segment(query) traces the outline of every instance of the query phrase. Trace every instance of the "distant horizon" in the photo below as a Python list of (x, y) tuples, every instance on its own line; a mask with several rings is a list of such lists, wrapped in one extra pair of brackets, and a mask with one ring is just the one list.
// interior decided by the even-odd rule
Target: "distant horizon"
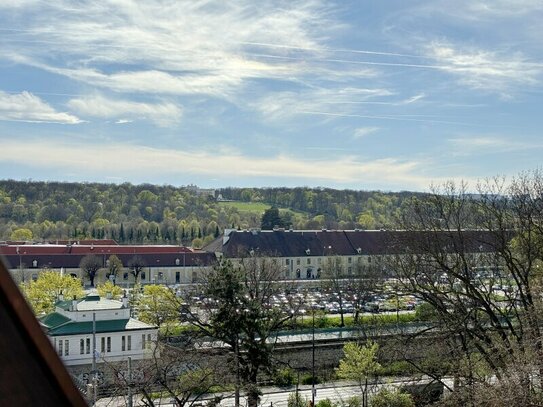
[(157, 187), (165, 187), (184, 188), (192, 186), (195, 186), (202, 189), (212, 189), (217, 190), (229, 188), (238, 189), (265, 189), (284, 188), (288, 189), (305, 188), (319, 190), (326, 190), (324, 189), (336, 190), (373, 192), (392, 193), (425, 193), (429, 191), (403, 190), (390, 190), (368, 189), (340, 188), (325, 186), (310, 186), (306, 185), (290, 186), (275, 186), (271, 185), (259, 186), (236, 186), (232, 185), (220, 186), (206, 186), (193, 183), (176, 185), (168, 183), (133, 182), (127, 181), (92, 181), (88, 180), (78, 181), (70, 180), (38, 179), (32, 178), (26, 179), (0, 178), (0, 182), (10, 181), (32, 183), (32, 182), (41, 183), (81, 184), (98, 184), (120, 186), (124, 184), (129, 184), (133, 186), (138, 186), (151, 185)]
[(500, 175), (510, 176), (540, 167), (543, 148), (543, 42), (543, 2), (492, 0), (424, 0), (363, 3), (353, 0), (300, 0), (260, 3), (247, 0), (192, 2), (157, 0), (99, 3), (70, 1), (21, 0), (0, 3), (0, 174), (7, 178), (88, 182), (185, 185), (191, 183), (205, 187), (271, 185), (378, 191), (427, 191), (432, 184), (464, 180), (474, 185), (478, 179)]

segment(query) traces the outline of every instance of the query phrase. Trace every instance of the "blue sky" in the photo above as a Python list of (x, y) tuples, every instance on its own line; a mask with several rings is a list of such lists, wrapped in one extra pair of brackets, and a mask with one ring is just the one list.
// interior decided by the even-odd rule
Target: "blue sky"
[(474, 185), (477, 179), (499, 175), (509, 176), (540, 167), (543, 142), (541, 135), (543, 116), (543, 2), (539, 0), (320, 1), (201, 1), (115, 0), (95, 2), (69, 1), (0, 0), (0, 177), (18, 179), (148, 183), (182, 185), (194, 183), (204, 187), (237, 186), (319, 186), (356, 189), (427, 190), (430, 184), (463, 179)]

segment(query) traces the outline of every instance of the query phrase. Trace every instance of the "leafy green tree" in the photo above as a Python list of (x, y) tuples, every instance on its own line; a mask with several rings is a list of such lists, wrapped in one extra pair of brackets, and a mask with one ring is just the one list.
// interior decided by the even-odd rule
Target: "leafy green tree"
[(98, 284), (96, 288), (100, 297), (106, 298), (109, 294), (111, 295), (112, 299), (118, 300), (122, 297), (123, 293), (123, 289), (121, 287), (114, 285), (111, 281), (107, 280), (102, 284)]
[(396, 389), (392, 390), (385, 388), (383, 388), (376, 394), (371, 398), (370, 403), (370, 407), (415, 407), (415, 404), (410, 394), (402, 392)]
[(381, 368), (381, 366), (377, 360), (377, 353), (380, 346), (376, 343), (368, 341), (364, 347), (354, 342), (350, 342), (344, 345), (344, 357), (340, 360), (340, 364), (336, 371), (339, 378), (356, 381), (361, 389), (362, 395), (362, 402), (363, 407), (368, 406), (367, 400), (369, 381), (372, 378), (376, 377)]
[(200, 238), (196, 238), (192, 240), (191, 247), (198, 249), (202, 248), (204, 243), (204, 241)]
[[(143, 186), (99, 184), (24, 182), (7, 180), (0, 182), (0, 239), (9, 239), (12, 231), (18, 228), (27, 228), (33, 232), (33, 239), (51, 239), (118, 238), (120, 242), (154, 242), (161, 243), (191, 240), (198, 237), (199, 231), (203, 238), (229, 227), (258, 227), (261, 222), (261, 214), (256, 215), (255, 211), (239, 210), (224, 203), (197, 196), (184, 188), (148, 185)], [(279, 188), (241, 189), (225, 188), (220, 191), (225, 198), (240, 201), (264, 202), (269, 205), (288, 208), (297, 211), (296, 216), (288, 218), (293, 212), (280, 212), (282, 222), (276, 222), (269, 227), (293, 225), (298, 228), (350, 228), (355, 227), (354, 216), (366, 213), (371, 214), (377, 228), (393, 225), (393, 218), (411, 193), (388, 194), (360, 191), (344, 191), (303, 188)], [(172, 223), (183, 222), (185, 229), (184, 237), (181, 228), (169, 228)], [(216, 222), (218, 227), (212, 233), (206, 228), (212, 222)], [(139, 227), (144, 218), (149, 224), (144, 228)]]
[(416, 307), (415, 312), (416, 319), (420, 321), (434, 321), (438, 319), (439, 317), (438, 313), (437, 313), (435, 308), (430, 304), (426, 303), (422, 303)]
[(261, 229), (266, 230), (271, 230), (275, 227), (284, 227), (284, 222), (280, 215), (278, 207), (272, 207), (267, 209), (262, 216), (261, 223)]
[(180, 311), (180, 302), (173, 291), (164, 285), (146, 285), (143, 289), (143, 294), (139, 298), (136, 306), (138, 311), (138, 318), (144, 322), (155, 325), (159, 327), (165, 324), (179, 321)]
[(285, 327), (293, 315), (276, 308), (269, 308), (272, 297), (279, 292), (276, 282), (282, 275), (281, 267), (268, 259), (253, 257), (234, 264), (229, 261), (224, 261), (217, 265), (204, 279), (200, 287), (202, 296), (209, 299), (200, 306), (199, 312), (191, 314), (189, 322), (198, 328), (204, 334), (222, 341), (230, 347), (237, 371), (247, 390), (249, 407), (255, 407), (258, 401), (257, 380), (259, 372), (263, 370), (272, 373), (272, 357), (274, 345), (267, 340), (273, 333)]
[(332, 402), (329, 398), (328, 398), (321, 400), (316, 403), (316, 407), (336, 407), (336, 404)]
[(36, 314), (48, 313), (54, 311), (54, 305), (61, 293), (65, 299), (72, 299), (74, 296), (79, 298), (84, 296), (84, 291), (80, 280), (67, 275), (61, 275), (60, 273), (50, 270), (46, 270), (39, 273), (38, 278), (34, 281), (30, 280), (20, 285), (22, 291), (28, 302)]
[(14, 241), (31, 241), (33, 237), (33, 234), (31, 230), (27, 228), (18, 228), (13, 231), (10, 236), (10, 239)]
[(98, 272), (102, 266), (102, 259), (95, 255), (85, 255), (81, 260), (79, 266), (82, 271), (89, 277), (90, 281), (91, 287), (94, 287), (94, 280)]
[(360, 214), (357, 220), (358, 224), (364, 229), (369, 229), (367, 230), (375, 229), (376, 225), (376, 222), (373, 216), (370, 212), (367, 211)]
[(108, 260), (107, 263), (107, 271), (106, 276), (109, 280), (111, 275), (112, 277), (113, 275), (113, 284), (117, 283), (116, 282), (116, 279), (119, 272), (123, 267), (122, 261), (115, 255), (111, 255)]

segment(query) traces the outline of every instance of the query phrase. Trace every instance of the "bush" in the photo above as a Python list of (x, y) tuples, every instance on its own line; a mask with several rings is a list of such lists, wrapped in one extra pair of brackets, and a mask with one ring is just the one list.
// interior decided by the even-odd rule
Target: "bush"
[[(311, 385), (313, 382), (313, 378), (311, 374), (305, 374), (301, 376), (300, 380), (301, 384), (307, 385)], [(315, 376), (315, 384), (321, 383), (318, 376)]]
[(385, 364), (387, 365), (382, 365), (381, 369), (379, 373), (380, 376), (393, 376), (412, 375), (418, 371), (410, 364), (406, 361), (397, 361), (393, 362)]
[(296, 383), (296, 372), (292, 369), (287, 367), (279, 370), (275, 373), (274, 381), (277, 386), (282, 387), (287, 387), (292, 385)]
[(410, 394), (406, 393), (403, 393), (398, 390), (390, 390), (386, 388), (382, 388), (376, 395), (371, 398), (370, 403), (370, 407), (415, 407), (415, 404)]
[(435, 309), (431, 304), (427, 303), (423, 303), (419, 305), (418, 305), (415, 310), (415, 316), (418, 321), (432, 321), (437, 320), (438, 316), (436, 311)]
[(298, 393), (296, 392), (292, 392), (294, 393), (290, 393), (288, 399), (287, 403), (287, 407), (307, 407), (308, 403), (308, 402), (307, 398), (303, 397)]
[(343, 407), (361, 407), (362, 405), (362, 398), (359, 396), (353, 396), (349, 398), (348, 398), (346, 402), (341, 406)]
[(325, 399), (320, 401), (316, 403), (316, 407), (336, 407), (336, 404), (331, 401), (331, 400), (327, 398)]

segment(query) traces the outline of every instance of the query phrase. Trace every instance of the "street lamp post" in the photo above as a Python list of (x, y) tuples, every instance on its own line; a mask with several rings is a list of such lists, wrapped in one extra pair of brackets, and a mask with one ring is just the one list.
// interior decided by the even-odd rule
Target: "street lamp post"
[(313, 305), (312, 310), (312, 363), (312, 402), (311, 406), (314, 407), (315, 405), (315, 308)]
[(96, 404), (97, 398), (97, 385), (98, 385), (97, 381), (96, 358), (96, 314), (97, 313), (93, 312), (92, 327), (92, 384), (93, 392), (92, 390), (93, 402), (93, 406), (97, 405)]
[(240, 407), (240, 371), (239, 350), (239, 335), (236, 331), (236, 336), (235, 340), (236, 340), (235, 346), (236, 362), (236, 376), (235, 397), (235, 407)]

